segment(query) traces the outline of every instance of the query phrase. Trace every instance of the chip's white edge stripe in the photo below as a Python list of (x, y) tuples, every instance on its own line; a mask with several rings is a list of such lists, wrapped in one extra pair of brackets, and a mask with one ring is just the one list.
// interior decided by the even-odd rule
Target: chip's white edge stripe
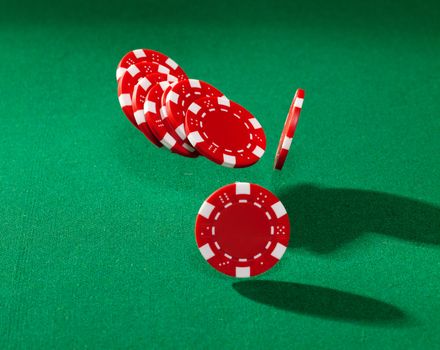
[(242, 194), (250, 195), (251, 191), (251, 188), (250, 183), (244, 182), (236, 182), (236, 187), (235, 191), (237, 195)]
[(116, 77), (118, 81), (123, 75), (126, 71), (126, 68), (118, 67), (116, 71)]
[(285, 252), (287, 248), (287, 247), (278, 242), (275, 247), (271, 254), (273, 257), (279, 260), (281, 259)]
[(212, 212), (215, 208), (215, 206), (206, 201), (205, 201), (200, 208), (198, 214), (206, 218), (206, 219), (210, 219), (209, 218)]
[(146, 122), (145, 117), (145, 115), (143, 111), (141, 110), (139, 110), (135, 112), (134, 113), (135, 120), (137, 124), (138, 125), (142, 124)]
[(277, 217), (278, 218), (279, 218), (287, 214), (286, 210), (281, 201), (278, 201), (278, 202), (272, 205), (271, 207)]
[(160, 141), (163, 145), (169, 149), (172, 149), (176, 143), (176, 140), (168, 133), (166, 133), (162, 139)]
[(285, 135), (284, 141), (283, 139), (282, 149), (289, 150), (291, 146), (292, 140), (292, 138), (290, 138), (286, 136)]
[(208, 260), (214, 256), (215, 256), (215, 254), (208, 243), (206, 243), (206, 244), (200, 247), (199, 248), (200, 251), (202, 255), (205, 260)]
[(198, 131), (194, 131), (187, 135), (187, 137), (189, 141), (192, 145), (192, 146), (196, 147), (197, 143), (203, 142), (204, 140), (201, 136), (199, 132)]
[(259, 158), (262, 158), (263, 154), (264, 156), (265, 151), (264, 149), (258, 146), (256, 146), (252, 153)]
[(297, 98), (294, 103), (294, 107), (300, 108), (300, 109), (302, 108), (304, 99), (302, 98)]
[(223, 161), (222, 166), (228, 167), (232, 168), (235, 167), (236, 163), (236, 157), (231, 155), (223, 154)]
[(130, 94), (121, 94), (118, 99), (119, 99), (120, 106), (123, 108), (127, 106), (132, 106), (132, 100)]
[(236, 277), (239, 278), (246, 278), (250, 277), (250, 267), (236, 267)]

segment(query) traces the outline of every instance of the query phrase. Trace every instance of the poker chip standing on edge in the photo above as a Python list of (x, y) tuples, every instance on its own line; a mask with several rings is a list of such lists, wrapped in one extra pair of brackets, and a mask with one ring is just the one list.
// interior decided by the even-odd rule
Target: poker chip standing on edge
[(293, 99), (285, 122), (278, 146), (275, 157), (274, 168), (278, 170), (281, 170), (284, 164), (288, 154), (291, 146), (292, 140), (294, 136), (301, 111), (305, 95), (305, 91), (301, 89), (297, 89)]
[(194, 79), (188, 79), (186, 80), (182, 80), (178, 82), (168, 91), (163, 95), (162, 102), (166, 107), (170, 123), (175, 129), (179, 137), (183, 140), (187, 140), (184, 124), (186, 113), (190, 105), (198, 99), (205, 97), (222, 97), (223, 93), (208, 83)]
[(248, 111), (241, 106), (223, 96), (218, 98), (212, 97), (207, 97), (199, 99), (191, 104), (187, 111), (185, 121), (185, 131), (190, 142), (196, 149), (199, 153), (218, 164), (228, 167), (246, 167), (255, 163), (263, 156), (266, 146), (266, 139), (264, 131), (257, 119)]
[(219, 272), (233, 277), (244, 278), (259, 275), (270, 269), (281, 259), (287, 248), (290, 237), (290, 224), (288, 215), (282, 203), (273, 193), (258, 185), (254, 184), (237, 182), (223, 187), (211, 194), (201, 207), (198, 213), (195, 226), (195, 234), (197, 245), (204, 259)]
[(166, 55), (156, 51), (148, 49), (137, 49), (127, 53), (121, 60), (117, 66), (116, 75), (117, 82), (124, 74), (127, 69), (132, 65), (142, 61), (154, 62), (166, 67), (170, 70), (168, 74), (175, 76), (179, 80), (187, 79), (186, 73), (183, 70), (176, 62)]
[[(137, 127), (134, 117), (132, 106), (132, 94), (135, 86), (141, 78), (145, 77), (153, 73), (160, 73), (168, 75), (172, 77), (169, 73), (169, 69), (156, 63), (152, 62), (143, 61), (132, 65), (128, 68), (122, 77), (118, 82), (118, 99), (121, 107), (124, 113), (133, 125)], [(177, 80), (177, 78), (173, 77), (172, 80)]]
[(144, 106), (144, 113), (146, 122), (156, 138), (167, 148), (173, 152), (187, 157), (197, 157), (198, 153), (188, 144), (181, 140), (174, 131), (173, 129), (167, 127), (166, 122), (167, 117), (165, 108), (162, 109), (161, 98), (165, 90), (172, 83), (164, 81), (153, 86), (148, 93)]
[(132, 106), (134, 118), (138, 128), (152, 143), (158, 147), (164, 146), (161, 143), (154, 135), (145, 119), (144, 106), (148, 92), (156, 84), (163, 81), (178, 81), (175, 77), (160, 73), (155, 73), (147, 75), (146, 77), (140, 79), (134, 88), (132, 95)]

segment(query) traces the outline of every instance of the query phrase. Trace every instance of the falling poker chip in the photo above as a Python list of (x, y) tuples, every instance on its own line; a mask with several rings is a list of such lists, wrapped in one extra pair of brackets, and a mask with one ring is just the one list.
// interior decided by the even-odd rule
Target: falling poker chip
[(195, 233), (197, 245), (204, 259), (213, 267), (220, 272), (233, 277), (243, 278), (255, 276), (263, 273), (272, 268), (282, 257), (287, 248), (290, 236), (290, 223), (286, 210), (280, 200), (272, 193), (259, 185), (240, 182), (223, 186), (215, 192), (202, 204), (197, 216), (195, 228)]
[(257, 119), (248, 111), (243, 107), (223, 96), (221, 97), (207, 97), (199, 99), (192, 103), (188, 108), (185, 120), (185, 129), (188, 140), (198, 152), (215, 163), (228, 167), (246, 167), (255, 164), (263, 156), (266, 146), (266, 139), (264, 131)]
[(296, 129), (300, 114), (302, 109), (305, 93), (303, 89), (298, 89), (295, 94), (293, 99), (285, 122), (276, 153), (274, 165), (274, 169), (281, 170), (284, 164), (290, 149), (291, 145)]

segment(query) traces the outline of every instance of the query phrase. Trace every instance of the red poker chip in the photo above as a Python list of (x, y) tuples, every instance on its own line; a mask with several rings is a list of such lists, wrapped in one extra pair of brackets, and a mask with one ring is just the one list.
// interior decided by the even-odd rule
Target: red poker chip
[[(124, 113), (133, 125), (137, 127), (137, 123), (135, 121), (134, 115), (132, 107), (132, 95), (134, 88), (140, 79), (149, 75), (149, 74), (156, 73), (169, 74), (169, 70), (169, 69), (156, 63), (152, 62), (143, 61), (132, 65), (128, 68), (122, 77), (118, 82), (118, 97), (120, 105)], [(170, 79), (176, 80), (178, 79), (170, 75), (169, 75)]]
[(162, 102), (166, 107), (170, 123), (173, 128), (175, 128), (177, 135), (183, 140), (187, 140), (184, 124), (186, 113), (190, 105), (198, 99), (205, 97), (221, 97), (224, 95), (220, 91), (211, 85), (202, 81), (193, 79), (188, 79), (177, 82), (168, 92), (167, 90), (163, 96)]
[(169, 57), (159, 52), (153, 50), (147, 49), (137, 49), (127, 53), (121, 60), (118, 65), (116, 72), (116, 76), (117, 82), (122, 77), (127, 69), (132, 65), (142, 61), (154, 62), (163, 66), (167, 67), (169, 70), (168, 74), (172, 75), (176, 77), (180, 80), (187, 79), (186, 73), (183, 70), (176, 62)]
[(265, 151), (266, 145), (266, 139), (264, 131), (257, 119), (248, 111), (236, 103), (229, 100), (225, 96), (217, 98), (213, 97), (206, 97), (199, 99), (191, 104), (187, 111), (185, 121), (185, 130), (188, 139), (198, 152), (214, 162), (227, 167), (246, 167), (255, 163), (261, 158)]
[(135, 120), (138, 127), (151, 142), (158, 147), (162, 147), (163, 146), (160, 142), (154, 135), (145, 119), (144, 110), (144, 104), (148, 93), (151, 88), (156, 84), (163, 81), (172, 81), (177, 79), (166, 74), (158, 73), (148, 74), (146, 77), (140, 79), (136, 85), (133, 91), (132, 98), (132, 107)]
[(161, 98), (165, 90), (171, 83), (166, 81), (162, 81), (151, 88), (147, 95), (144, 105), (144, 113), (146, 122), (156, 138), (167, 148), (173, 152), (188, 157), (197, 157), (198, 153), (188, 144), (181, 140), (177, 135), (173, 129), (168, 127), (166, 119), (167, 119), (166, 111), (161, 104)]
[(275, 158), (274, 167), (276, 169), (281, 170), (283, 166), (288, 155), (292, 140), (294, 136), (299, 118), (301, 112), (305, 94), (304, 90), (298, 89), (296, 92), (289, 110), (283, 129), (280, 139)]
[(272, 193), (259, 185), (238, 182), (223, 187), (214, 192), (201, 206), (196, 220), (195, 231), (197, 245), (202, 255), (207, 262), (218, 271), (227, 275), (240, 278), (244, 278), (259, 275), (269, 270), (280, 260), (287, 248), (290, 237), (290, 222), (286, 211), (280, 200)]

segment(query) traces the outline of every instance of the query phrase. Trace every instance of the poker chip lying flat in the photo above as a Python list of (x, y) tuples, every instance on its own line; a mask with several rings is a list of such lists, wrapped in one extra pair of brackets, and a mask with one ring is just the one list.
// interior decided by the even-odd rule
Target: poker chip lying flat
[(148, 75), (145, 77), (140, 79), (136, 85), (133, 91), (132, 98), (132, 107), (135, 121), (139, 129), (152, 143), (158, 147), (162, 147), (163, 146), (160, 141), (156, 138), (146, 122), (145, 117), (144, 110), (144, 106), (148, 92), (156, 84), (163, 81), (170, 81), (168, 82), (176, 81), (175, 77), (160, 73), (154, 73)]
[(291, 145), (296, 129), (299, 118), (301, 112), (305, 94), (304, 90), (298, 89), (296, 92), (289, 110), (283, 129), (280, 139), (275, 158), (274, 167), (276, 169), (281, 170), (284, 164), (290, 149)]
[(161, 99), (163, 93), (170, 84), (170, 82), (164, 81), (153, 86), (148, 93), (144, 106), (144, 111), (145, 119), (150, 129), (154, 135), (164, 146), (172, 151), (186, 157), (197, 157), (198, 154), (191, 146), (180, 139), (172, 128), (168, 128), (166, 124), (166, 119), (167, 117), (165, 108), (162, 108)]
[(264, 131), (256, 118), (248, 111), (236, 103), (229, 100), (225, 97), (204, 97), (191, 104), (187, 111), (185, 121), (185, 130), (188, 139), (198, 152), (214, 162), (222, 165), (226, 167), (247, 167), (257, 162), (264, 155), (266, 144), (266, 139)]
[(140, 79), (149, 75), (153, 73), (160, 73), (165, 74), (170, 76), (170, 79), (177, 80), (177, 79), (169, 74), (169, 69), (156, 63), (152, 62), (143, 61), (132, 65), (128, 68), (124, 74), (118, 82), (118, 97), (120, 105), (124, 113), (133, 125), (137, 127), (137, 123), (135, 122), (134, 113), (132, 107), (132, 95), (134, 88)]
[(162, 102), (166, 107), (170, 123), (175, 130), (179, 137), (183, 140), (187, 140), (184, 124), (186, 113), (190, 105), (198, 99), (202, 97), (222, 97), (223, 95), (221, 92), (211, 85), (202, 81), (193, 79), (181, 80), (173, 86), (170, 90), (165, 92), (162, 98)]
[(167, 74), (173, 75), (180, 80), (187, 79), (186, 75), (182, 68), (173, 60), (167, 56), (159, 52), (153, 50), (147, 49), (137, 49), (127, 53), (121, 60), (118, 65), (116, 72), (116, 76), (117, 82), (122, 77), (127, 69), (132, 65), (142, 61), (154, 62), (166, 67), (170, 70)]
[(195, 228), (195, 233), (197, 245), (204, 259), (218, 271), (227, 275), (240, 278), (255, 276), (265, 272), (274, 266), (282, 257), (287, 248), (290, 237), (290, 225), (287, 213), (283, 205), (275, 195), (263, 187), (254, 184), (237, 182), (223, 187), (214, 192), (202, 205), (197, 216)]

